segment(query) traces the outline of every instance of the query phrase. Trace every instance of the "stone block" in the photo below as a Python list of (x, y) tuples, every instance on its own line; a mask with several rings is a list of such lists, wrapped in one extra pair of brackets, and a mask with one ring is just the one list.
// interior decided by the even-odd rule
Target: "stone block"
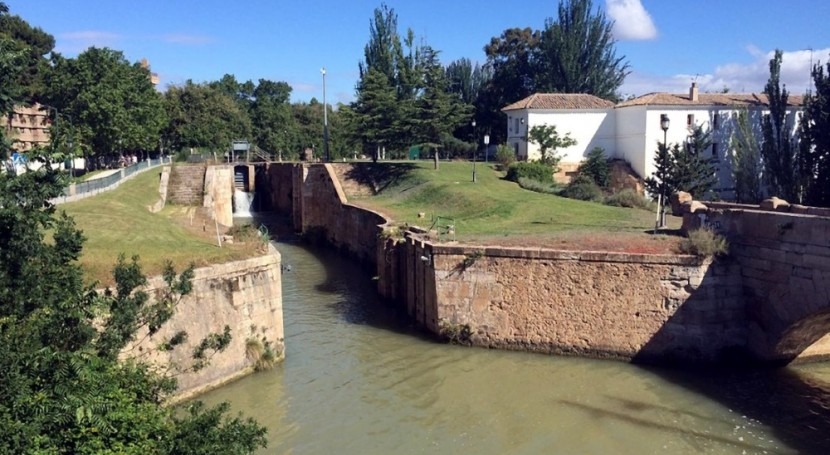
[(810, 268), (830, 271), (830, 257), (824, 256), (819, 256), (811, 254), (803, 254), (803, 266)]
[(790, 204), (785, 200), (781, 199), (777, 197), (772, 197), (761, 202), (759, 207), (763, 210), (772, 211), (777, 211), (787, 209), (788, 211)]
[(682, 192), (674, 192), (670, 197), (670, 202), (672, 214), (674, 216), (682, 216), (684, 212), (689, 213), (694, 213), (692, 212), (688, 212), (682, 207), (684, 203), (690, 202), (694, 201), (690, 193), (680, 191)]

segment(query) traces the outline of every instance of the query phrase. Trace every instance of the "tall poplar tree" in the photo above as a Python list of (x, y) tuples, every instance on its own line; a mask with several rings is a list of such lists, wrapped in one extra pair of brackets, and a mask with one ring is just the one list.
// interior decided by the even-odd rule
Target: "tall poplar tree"
[(629, 66), (624, 57), (617, 57), (612, 32), (612, 24), (601, 11), (594, 12), (592, 0), (563, 0), (559, 3), (557, 20), (547, 20), (534, 53), (534, 83), (536, 91), (563, 93), (587, 93), (606, 99), (615, 101), (618, 97), (617, 92), (629, 71)]
[(830, 62), (824, 67), (817, 63), (812, 69), (815, 92), (807, 95), (804, 102), (804, 109), (800, 124), (800, 163), (803, 170), (801, 179), (805, 187), (804, 204), (830, 207)]
[(763, 139), (761, 150), (765, 171), (764, 178), (771, 196), (778, 196), (792, 202), (800, 202), (801, 191), (798, 187), (797, 149), (793, 142), (793, 126), (787, 122), (787, 110), (789, 95), (785, 85), (781, 85), (780, 78), (782, 55), (781, 50), (776, 50), (774, 56), (769, 63), (770, 75), (764, 91), (768, 99), (769, 114), (765, 115), (762, 123)]

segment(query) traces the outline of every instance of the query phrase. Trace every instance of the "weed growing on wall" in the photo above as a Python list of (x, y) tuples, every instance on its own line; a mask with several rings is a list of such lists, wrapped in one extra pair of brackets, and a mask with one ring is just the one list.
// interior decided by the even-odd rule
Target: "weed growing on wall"
[(695, 255), (699, 257), (706, 258), (726, 255), (729, 251), (729, 246), (727, 240), (722, 236), (709, 229), (701, 228), (689, 232), (687, 238), (683, 240), (679, 246), (681, 253)]

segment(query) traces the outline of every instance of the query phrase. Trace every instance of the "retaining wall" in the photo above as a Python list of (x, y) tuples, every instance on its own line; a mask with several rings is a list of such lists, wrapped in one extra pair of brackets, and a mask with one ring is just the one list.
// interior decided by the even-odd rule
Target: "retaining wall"
[[(177, 376), (179, 388), (174, 401), (183, 400), (253, 372), (253, 361), (246, 356), (246, 342), (250, 339), (267, 340), (280, 355), (284, 357), (284, 342), (281, 285), (280, 254), (272, 248), (269, 254), (255, 258), (196, 269), (192, 293), (184, 297), (178, 305), (174, 317), (164, 325), (161, 330), (152, 336), (147, 336), (146, 330), (137, 334), (136, 341), (124, 350), (124, 356), (137, 356), (161, 366), (176, 365), (179, 370), (185, 370), (192, 365), (192, 352), (203, 338), (212, 333), (221, 333), (226, 324), (231, 328), (232, 341), (226, 350), (213, 356), (209, 366), (197, 372), (186, 371)], [(181, 330), (188, 332), (187, 340), (172, 351), (157, 350), (159, 345)], [(149, 289), (151, 295), (164, 286), (162, 278), (156, 277), (150, 280)]]

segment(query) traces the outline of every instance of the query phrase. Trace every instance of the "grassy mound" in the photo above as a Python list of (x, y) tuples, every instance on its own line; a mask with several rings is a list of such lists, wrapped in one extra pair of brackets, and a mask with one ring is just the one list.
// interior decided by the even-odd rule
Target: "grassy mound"
[(124, 183), (116, 189), (87, 199), (58, 206), (58, 210), (64, 210), (73, 217), (87, 239), (80, 262), (88, 278), (103, 284), (112, 284), (111, 272), (119, 253), (124, 253), (128, 258), (137, 254), (147, 276), (160, 273), (166, 260), (171, 260), (177, 270), (181, 270), (191, 263), (199, 266), (230, 261), (253, 256), (259, 252), (262, 245), (255, 242), (224, 244), (222, 248), (218, 248), (215, 225), (197, 214), (194, 209), (180, 206), (169, 206), (157, 214), (151, 213), (147, 208), (158, 199), (158, 187), (160, 168), (147, 171)]

